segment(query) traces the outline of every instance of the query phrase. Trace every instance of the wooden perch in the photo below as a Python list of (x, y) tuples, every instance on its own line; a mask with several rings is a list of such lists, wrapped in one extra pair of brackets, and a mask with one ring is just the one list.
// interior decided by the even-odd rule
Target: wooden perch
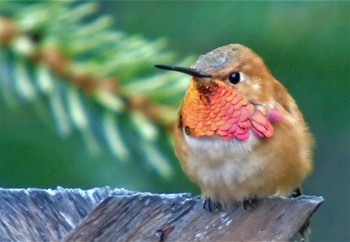
[(195, 198), (188, 194), (157, 194), (133, 192), (122, 189), (112, 190), (106, 187), (87, 190), (58, 188), (54, 190), (32, 189), (0, 189), (0, 241), (126, 241), (273, 241), (285, 241), (291, 238), (319, 206), (323, 201), (323, 197), (303, 196), (293, 199), (277, 198), (279, 197), (259, 199), (254, 208), (245, 210), (242, 206), (238, 205), (224, 211), (209, 212), (203, 209), (201, 199)]

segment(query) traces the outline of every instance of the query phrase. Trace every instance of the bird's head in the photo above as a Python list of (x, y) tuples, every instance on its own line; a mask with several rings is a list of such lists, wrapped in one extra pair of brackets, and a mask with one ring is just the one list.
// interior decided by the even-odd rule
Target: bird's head
[(196, 136), (205, 136), (218, 135), (224, 138), (230, 139), (234, 137), (238, 139), (247, 139), (249, 136), (249, 128), (252, 124), (250, 118), (254, 113), (257, 106), (263, 107), (272, 101), (273, 89), (275, 80), (266, 67), (262, 59), (250, 49), (242, 45), (236, 44), (225, 45), (203, 55), (202, 54), (191, 68), (163, 65), (156, 65), (157, 68), (181, 72), (192, 76), (180, 113), (184, 126), (188, 128), (190, 134)]

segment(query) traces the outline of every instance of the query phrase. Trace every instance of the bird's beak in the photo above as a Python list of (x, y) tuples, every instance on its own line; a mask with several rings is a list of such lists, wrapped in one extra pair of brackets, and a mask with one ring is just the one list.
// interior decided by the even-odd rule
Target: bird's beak
[(198, 71), (192, 68), (181, 67), (166, 65), (160, 64), (155, 65), (156, 68), (167, 70), (175, 71), (187, 74), (192, 76), (195, 77), (203, 78), (204, 77), (211, 77), (211, 76), (207, 74), (201, 73)]

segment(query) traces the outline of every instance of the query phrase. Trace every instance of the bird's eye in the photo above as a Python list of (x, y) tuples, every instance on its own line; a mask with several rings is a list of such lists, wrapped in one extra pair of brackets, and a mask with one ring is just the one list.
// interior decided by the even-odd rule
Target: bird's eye
[(230, 83), (234, 84), (238, 84), (240, 82), (241, 78), (241, 76), (239, 72), (233, 72), (229, 74), (229, 79)]

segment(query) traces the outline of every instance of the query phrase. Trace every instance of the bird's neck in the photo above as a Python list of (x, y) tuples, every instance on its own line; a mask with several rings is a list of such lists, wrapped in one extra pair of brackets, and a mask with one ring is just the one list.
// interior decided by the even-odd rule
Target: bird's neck
[(229, 139), (236, 138), (240, 140), (246, 140), (249, 136), (249, 118), (254, 111), (254, 107), (237, 89), (222, 82), (214, 82), (209, 85), (202, 85), (192, 81), (185, 96), (181, 111), (182, 123), (190, 135), (195, 137), (216, 135), (220, 136), (224, 139)]
[(186, 94), (184, 100), (180, 113), (182, 126), (185, 130), (187, 135), (194, 137), (213, 136), (218, 136), (225, 140), (236, 139), (240, 141), (244, 141), (248, 140), (251, 134), (251, 130), (258, 136), (262, 138), (270, 138), (273, 134), (273, 127), (270, 122), (267, 114), (249, 102), (247, 98), (235, 88), (222, 82), (218, 82), (207, 86), (200, 86), (192, 81)]

